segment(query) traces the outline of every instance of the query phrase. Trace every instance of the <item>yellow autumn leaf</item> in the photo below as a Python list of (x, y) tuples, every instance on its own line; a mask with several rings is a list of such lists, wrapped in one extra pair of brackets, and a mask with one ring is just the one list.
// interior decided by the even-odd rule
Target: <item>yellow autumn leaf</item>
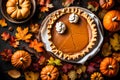
[(26, 42), (29, 42), (29, 40), (32, 36), (32, 34), (28, 33), (28, 27), (27, 27), (23, 29), (21, 27), (17, 27), (16, 31), (17, 29), (17, 33), (15, 35), (17, 39), (18, 40), (22, 40)]
[(4, 18), (0, 19), (0, 26), (2, 27), (6, 27), (7, 25), (7, 24)]
[(37, 72), (28, 71), (24, 72), (25, 75), (25, 79), (28, 80), (38, 80), (39, 76), (39, 72)]

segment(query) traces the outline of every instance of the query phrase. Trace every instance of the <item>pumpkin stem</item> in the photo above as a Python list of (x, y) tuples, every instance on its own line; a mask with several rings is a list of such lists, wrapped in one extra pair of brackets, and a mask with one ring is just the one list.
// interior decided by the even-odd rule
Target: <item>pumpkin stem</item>
[(46, 74), (50, 77), (51, 77), (50, 72), (49, 72)]
[(116, 16), (112, 18), (112, 21), (117, 21), (117, 18), (119, 17)]
[(18, 4), (17, 5), (20, 10), (21, 8), (21, 6), (19, 4), (19, 0), (18, 0)]
[(96, 76), (95, 80), (99, 80), (98, 76), (97, 78)]
[(109, 65), (108, 67), (109, 69), (113, 69), (112, 65)]
[(22, 57), (21, 56), (20, 61), (24, 61)]
[(106, 0), (106, 2), (109, 2), (109, 0)]

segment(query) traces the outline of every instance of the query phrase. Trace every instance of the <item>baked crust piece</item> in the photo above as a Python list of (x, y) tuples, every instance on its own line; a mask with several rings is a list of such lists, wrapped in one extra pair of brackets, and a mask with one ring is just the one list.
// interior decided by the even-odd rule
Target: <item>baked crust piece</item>
[[(68, 7), (70, 8), (66, 8), (58, 10), (51, 15), (49, 20), (47, 24), (47, 29), (48, 39), (50, 43), (50, 46), (52, 50), (53, 54), (60, 58), (67, 60), (77, 60), (82, 58), (87, 54), (89, 53), (92, 48), (93, 50), (93, 46), (95, 46), (95, 43), (96, 45), (98, 34), (97, 36), (98, 32), (97, 34), (97, 29), (96, 25), (94, 21), (94, 19), (93, 19), (88, 15), (89, 14), (79, 8), (75, 7)], [(58, 19), (64, 15), (67, 14), (71, 13), (69, 14), (74, 13), (85, 18), (88, 23), (90, 27), (91, 33), (90, 31), (91, 35), (88, 45), (85, 47), (87, 48), (85, 48), (79, 52), (78, 52), (74, 54), (68, 54), (64, 53), (56, 48), (55, 44), (53, 43), (52, 38), (51, 30), (54, 24), (57, 20)]]

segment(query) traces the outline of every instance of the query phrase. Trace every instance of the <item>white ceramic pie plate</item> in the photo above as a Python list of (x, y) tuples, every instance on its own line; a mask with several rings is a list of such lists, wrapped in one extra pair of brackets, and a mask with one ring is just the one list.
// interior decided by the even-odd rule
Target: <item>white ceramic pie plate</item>
[[(75, 60), (66, 60), (62, 58), (60, 58), (61, 60), (73, 63), (78, 63), (83, 64), (89, 59), (95, 56), (100, 50), (101, 45), (103, 41), (103, 35), (104, 33), (101, 22), (100, 21), (97, 16), (90, 11), (86, 9), (81, 7), (76, 7), (82, 9), (83, 10), (89, 14), (95, 21), (97, 25), (98, 31), (98, 35), (99, 37), (98, 42), (94, 49), (86, 55), (81, 59)], [(43, 21), (41, 25), (43, 27), (40, 28), (39, 35), (40, 36), (42, 41), (45, 45), (45, 49), (52, 54), (57, 57), (57, 55), (54, 55), (52, 52), (48, 39), (47, 30), (46, 23), (48, 22), (49, 18), (51, 15), (52, 14), (57, 11), (54, 11), (54, 12), (48, 15)]]

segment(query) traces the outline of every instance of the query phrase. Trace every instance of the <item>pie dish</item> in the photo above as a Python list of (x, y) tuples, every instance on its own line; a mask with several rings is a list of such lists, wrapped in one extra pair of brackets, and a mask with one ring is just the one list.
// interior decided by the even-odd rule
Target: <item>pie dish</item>
[[(95, 46), (97, 42), (98, 36), (99, 38), (98, 33), (97, 26), (94, 20), (94, 19), (91, 18), (89, 14), (79, 8), (75, 7), (69, 7), (67, 8), (61, 9), (57, 11), (51, 15), (48, 22), (47, 23), (47, 28), (48, 40), (50, 44), (51, 49), (54, 55), (58, 56), (60, 58), (67, 60), (77, 60), (82, 58), (90, 52), (91, 52), (91, 51)], [(63, 34), (59, 34), (56, 30), (55, 26), (57, 22), (60, 22), (61, 21), (66, 25), (67, 29)], [(71, 23), (69, 22), (69, 18), (70, 14), (71, 14), (74, 13), (78, 15), (79, 17), (79, 19), (77, 23)]]

